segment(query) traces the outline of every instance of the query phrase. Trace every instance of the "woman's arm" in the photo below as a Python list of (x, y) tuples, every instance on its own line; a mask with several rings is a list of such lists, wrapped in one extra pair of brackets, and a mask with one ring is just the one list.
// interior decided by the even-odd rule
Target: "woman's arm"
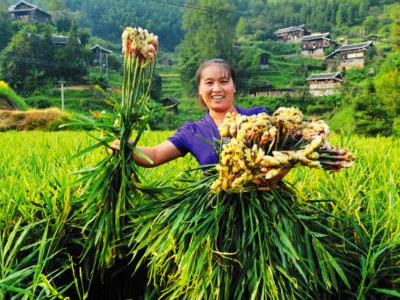
[[(151, 168), (162, 164), (182, 156), (181, 152), (169, 141), (165, 141), (153, 147), (137, 147), (154, 163), (151, 163), (147, 160), (145, 158), (141, 157), (135, 153), (133, 153), (133, 157), (136, 163), (141, 166)], [(115, 150), (120, 150), (120, 140), (116, 140), (109, 146)], [(114, 151), (110, 151), (110, 155)]]
[(148, 160), (141, 157), (134, 153), (133, 154), (134, 159), (137, 164), (144, 167), (154, 167), (162, 164), (182, 156), (180, 152), (170, 141), (165, 141), (153, 147), (138, 147), (141, 151), (147, 155), (153, 163), (152, 165)]

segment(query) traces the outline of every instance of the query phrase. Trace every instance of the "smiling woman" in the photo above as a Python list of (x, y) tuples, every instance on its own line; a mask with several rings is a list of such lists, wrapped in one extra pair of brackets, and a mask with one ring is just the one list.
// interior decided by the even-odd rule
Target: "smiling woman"
[[(235, 73), (231, 66), (225, 61), (221, 59), (211, 59), (200, 65), (196, 73), (198, 100), (207, 110), (205, 115), (201, 120), (194, 122), (186, 122), (166, 141), (152, 147), (140, 147), (140, 150), (146, 154), (152, 162), (134, 154), (134, 158), (137, 163), (145, 167), (153, 167), (190, 153), (195, 157), (200, 165), (204, 165), (213, 164), (218, 162), (218, 155), (219, 143), (221, 139), (218, 128), (224, 120), (227, 113), (234, 112), (248, 116), (267, 111), (263, 107), (245, 108), (239, 107), (234, 105), (234, 95), (236, 91)], [(117, 151), (119, 148), (119, 141), (114, 141), (111, 147)]]

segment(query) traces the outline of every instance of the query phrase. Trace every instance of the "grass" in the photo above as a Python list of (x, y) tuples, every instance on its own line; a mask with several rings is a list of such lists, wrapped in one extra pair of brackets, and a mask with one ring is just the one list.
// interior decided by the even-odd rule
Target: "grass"
[(7, 99), (12, 101), (17, 104), (17, 105), (20, 109), (24, 110), (28, 109), (28, 106), (23, 98), (17, 95), (11, 88), (7, 87), (0, 87), (0, 98), (7, 98)]
[[(0, 133), (0, 226), (3, 257), (14, 261), (12, 266), (13, 274), (25, 274), (24, 280), (0, 282), (4, 284), (36, 294), (35, 299), (43, 296), (46, 288), (50, 294), (51, 287), (64, 295), (76, 295), (74, 286), (66, 287), (73, 277), (68, 253), (79, 255), (79, 244), (84, 238), (69, 220), (71, 212), (75, 210), (72, 186), (75, 177), (72, 173), (79, 169), (92, 166), (106, 153), (102, 149), (74, 160), (70, 159), (76, 152), (92, 143), (92, 139), (84, 132), (9, 132)], [(398, 270), (400, 238), (400, 185), (398, 181), (400, 174), (399, 139), (379, 137), (375, 138), (336, 135), (331, 138), (332, 144), (348, 146), (357, 158), (355, 167), (338, 173), (327, 173), (323, 171), (298, 168), (291, 171), (285, 179), (293, 184), (298, 191), (301, 200), (329, 200), (329, 202), (319, 204), (320, 208), (330, 211), (335, 218), (329, 219), (329, 226), (341, 229), (343, 235), (359, 248), (358, 252), (347, 249), (348, 264), (341, 265), (349, 279), (350, 289), (339, 283), (334, 295), (359, 299), (382, 297), (398, 297)], [(141, 174), (149, 184), (163, 178), (169, 178), (171, 184), (178, 184), (176, 180), (182, 172), (197, 165), (196, 161), (188, 156), (154, 169), (142, 169)], [(166, 139), (173, 132), (146, 132), (141, 141), (142, 145), (154, 145)], [(24, 261), (22, 257), (27, 257), (23, 245), (30, 247), (32, 255), (28, 261)], [(79, 274), (79, 259), (73, 259), (74, 273)], [(78, 286), (84, 286), (86, 291), (90, 290), (85, 279), (81, 285), (77, 274)], [(3, 251), (8, 243), (8, 249), (16, 249), (12, 256)], [(40, 245), (53, 245), (53, 247), (41, 247), (48, 252), (39, 254)], [(2, 262), (2, 272), (9, 272), (9, 268)], [(3, 278), (10, 278), (11, 273), (4, 273)], [(18, 237), (21, 237), (21, 246), (17, 246)], [(335, 246), (339, 249), (345, 245), (339, 243)], [(65, 237), (74, 236), (74, 242)], [(54, 255), (58, 259), (47, 260)], [(5, 299), (12, 295), (7, 292)], [(123, 295), (126, 299), (133, 295)], [(14, 231), (15, 238), (11, 238)], [(18, 268), (17, 261), (21, 263)], [(45, 220), (51, 220), (48, 224)]]
[[(99, 92), (93, 88), (86, 90), (68, 90), (70, 89), (64, 91), (64, 98), (65, 110), (69, 112), (81, 112), (98, 111), (105, 110), (109, 109), (109, 105), (105, 104), (105, 97)], [(61, 91), (58, 89), (53, 89), (46, 94), (36, 95), (31, 96), (27, 97), (26, 102), (32, 107), (40, 108), (55, 107), (61, 108)]]
[(332, 130), (339, 131), (345, 128), (349, 131), (353, 131), (355, 129), (354, 114), (354, 107), (351, 105), (342, 108), (337, 112), (334, 115), (329, 122), (330, 127)]

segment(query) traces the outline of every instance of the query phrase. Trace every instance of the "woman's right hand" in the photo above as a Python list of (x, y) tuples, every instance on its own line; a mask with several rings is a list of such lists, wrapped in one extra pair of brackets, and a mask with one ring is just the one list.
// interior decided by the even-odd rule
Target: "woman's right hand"
[(115, 140), (109, 145), (110, 147), (108, 149), (108, 153), (111, 155), (113, 155), (115, 152), (120, 150), (120, 140), (117, 139)]

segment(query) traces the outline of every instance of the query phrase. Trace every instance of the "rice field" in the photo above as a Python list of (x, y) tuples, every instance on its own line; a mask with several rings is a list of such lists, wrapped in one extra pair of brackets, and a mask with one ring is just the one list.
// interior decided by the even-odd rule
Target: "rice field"
[[(107, 152), (101, 150), (82, 157), (71, 159), (79, 150), (91, 145), (92, 139), (84, 132), (65, 131), (61, 132), (10, 132), (0, 133), (0, 299), (67, 299), (95, 299), (93, 290), (96, 284), (89, 286), (85, 273), (85, 265), (78, 260), (80, 246), (85, 237), (81, 235), (78, 226), (71, 221), (71, 215), (80, 210), (74, 204), (72, 183), (78, 178), (74, 171), (93, 166)], [(400, 140), (393, 138), (369, 138), (354, 136), (335, 136), (330, 139), (331, 143), (348, 146), (357, 158), (355, 167), (335, 174), (301, 167), (291, 171), (285, 179), (297, 189), (301, 200), (330, 200), (321, 204), (321, 208), (326, 209), (340, 221), (350, 216), (352, 221), (348, 223), (331, 220), (332, 226), (343, 226), (344, 235), (359, 247), (360, 253), (356, 256), (348, 253), (353, 259), (345, 269), (349, 270), (350, 288), (342, 286), (341, 290), (332, 292), (333, 299), (339, 295), (344, 299), (399, 298), (400, 282), (400, 180)], [(154, 169), (143, 169), (142, 178), (146, 183), (158, 182), (161, 178), (173, 184), (184, 175), (184, 171), (198, 165), (193, 158), (187, 156)], [(166, 139), (173, 132), (146, 132), (141, 140), (141, 145), (153, 145)], [(114, 299), (125, 299), (127, 294), (136, 292), (127, 287), (121, 295), (121, 285), (117, 285)], [(153, 296), (151, 292), (146, 291), (144, 298)], [(133, 272), (134, 266), (127, 268)]]

